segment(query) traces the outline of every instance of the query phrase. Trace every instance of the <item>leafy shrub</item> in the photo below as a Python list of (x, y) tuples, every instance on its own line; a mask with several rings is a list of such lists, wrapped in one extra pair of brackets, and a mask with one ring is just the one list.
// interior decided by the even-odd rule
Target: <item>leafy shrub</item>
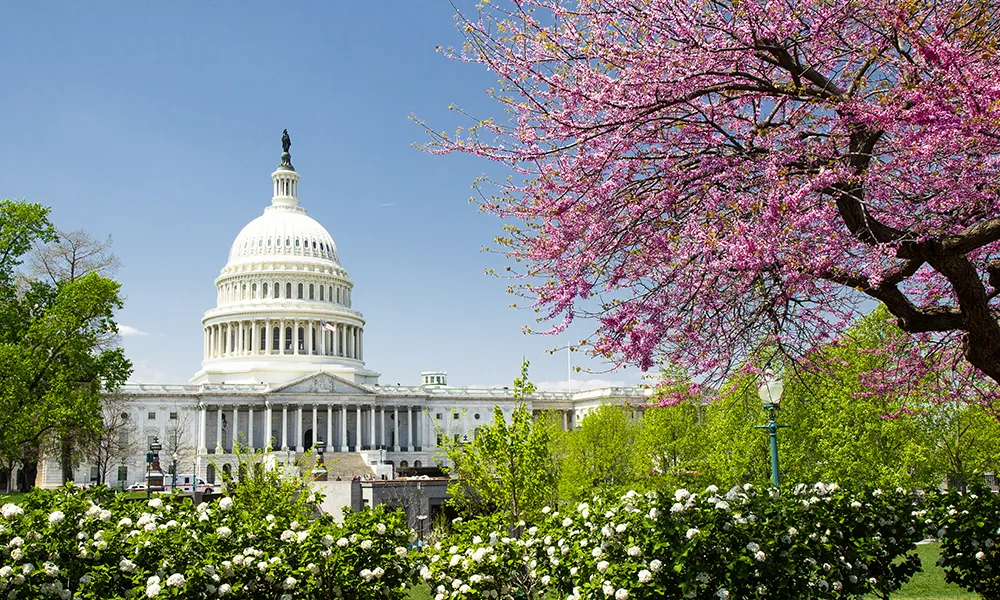
[(544, 518), (522, 532), (506, 530), (498, 520), (490, 518), (457, 526), (454, 535), (429, 549), (420, 568), (420, 577), (430, 584), (436, 599), (554, 597), (577, 599), (586, 597), (719, 599), (740, 598), (823, 599), (875, 594), (882, 597), (899, 588), (920, 566), (914, 548), (923, 533), (915, 519), (915, 500), (903, 491), (850, 494), (834, 486), (819, 484), (778, 495), (745, 485), (721, 494), (712, 486), (699, 495), (678, 489), (674, 495), (629, 493), (612, 502), (596, 499), (562, 511), (547, 511)]
[(276, 504), (274, 512), (263, 515), (230, 497), (197, 506), (178, 496), (158, 496), (149, 501), (134, 502), (102, 493), (92, 496), (73, 491), (34, 491), (20, 505), (6, 504), (0, 511), (0, 592), (14, 597), (97, 598), (275, 598), (400, 598), (411, 570), (407, 548), (409, 533), (403, 515), (376, 509), (349, 515), (341, 526), (326, 516), (301, 521), (302, 506), (294, 502), (287, 510)]
[(957, 491), (935, 493), (928, 498), (929, 512), (927, 523), (932, 529), (931, 534), (940, 539), (942, 556), (939, 562), (945, 571), (945, 580), (977, 593), (986, 598), (1000, 598), (1000, 554), (996, 545), (1000, 539), (1000, 496), (987, 489), (977, 488), (963, 494)]

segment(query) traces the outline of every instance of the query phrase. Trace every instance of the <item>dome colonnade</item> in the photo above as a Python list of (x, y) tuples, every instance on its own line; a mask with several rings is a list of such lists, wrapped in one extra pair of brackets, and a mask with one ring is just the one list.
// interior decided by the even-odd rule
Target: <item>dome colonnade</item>
[(276, 170), (271, 174), (273, 197), (263, 213), (245, 226), (232, 243), (227, 262), (216, 279), (217, 303), (203, 318), (203, 369), (192, 378), (193, 383), (277, 383), (310, 373), (326, 370), (360, 383), (375, 383), (378, 375), (364, 368), (364, 316), (352, 307), (353, 283), (340, 263), (337, 248), (331, 236), (322, 225), (307, 215), (298, 198), (299, 175), (292, 166), (290, 154), (286, 149)]

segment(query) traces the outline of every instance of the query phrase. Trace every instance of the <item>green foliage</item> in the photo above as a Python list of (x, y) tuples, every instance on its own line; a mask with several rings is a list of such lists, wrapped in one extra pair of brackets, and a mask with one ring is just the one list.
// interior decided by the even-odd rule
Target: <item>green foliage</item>
[(577, 429), (560, 437), (561, 452), (558, 485), (560, 499), (568, 501), (576, 501), (594, 496), (594, 492), (616, 496), (637, 483), (639, 476), (633, 452), (624, 451), (635, 447), (638, 428), (632, 421), (630, 409), (617, 405), (601, 405), (587, 414)]
[(691, 485), (701, 477), (707, 468), (708, 448), (704, 438), (705, 415), (708, 408), (704, 402), (696, 398), (682, 401), (672, 406), (646, 408), (636, 426), (636, 439), (633, 454), (637, 475), (647, 477), (655, 487), (671, 487)]
[(21, 505), (4, 505), (0, 540), (0, 590), (15, 597), (37, 598), (61, 596), (88, 599), (113, 599), (165, 597), (196, 599), (211, 597), (240, 598), (366, 599), (373, 598), (398, 599), (406, 596), (404, 584), (410, 577), (409, 532), (403, 513), (372, 509), (348, 515), (340, 526), (328, 516), (300, 521), (298, 509), (275, 505), (275, 512), (260, 516), (263, 507), (228, 498), (196, 507), (181, 496), (163, 495), (148, 502), (127, 500), (103, 490), (90, 496), (69, 488), (58, 491), (36, 491), (22, 499)]
[(454, 535), (429, 549), (420, 577), (430, 584), (436, 600), (494, 598), (613, 598), (617, 599), (692, 598), (706, 600), (783, 598), (809, 600), (855, 597), (870, 593), (883, 597), (900, 587), (921, 566), (913, 550), (923, 533), (914, 516), (917, 499), (903, 491), (848, 493), (835, 486), (817, 484), (776, 495), (750, 486), (736, 487), (723, 494), (711, 486), (699, 495), (680, 488), (674, 494), (629, 492), (610, 501), (600, 497), (573, 507), (545, 511), (545, 517), (516, 537), (509, 534), (493, 516), (457, 528)]
[(940, 564), (944, 568), (946, 581), (956, 584), (967, 590), (979, 593), (984, 598), (996, 598), (1000, 597), (1000, 496), (992, 491), (977, 486), (969, 493), (961, 493), (955, 490), (933, 495), (928, 502), (931, 508), (928, 515), (927, 523), (932, 532), (941, 541), (941, 555)]
[(286, 465), (278, 461), (278, 455), (270, 452), (264, 453), (250, 451), (238, 442), (234, 447), (237, 465), (235, 469), (228, 472), (216, 464), (216, 472), (221, 474), (226, 493), (248, 513), (248, 518), (264, 519), (267, 515), (283, 514), (291, 520), (305, 521), (314, 517), (318, 505), (322, 500), (320, 492), (314, 490), (308, 477), (316, 463), (312, 453), (308, 452), (291, 464)]
[(528, 363), (525, 361), (513, 387), (515, 406), (508, 423), (500, 406), (495, 407), (492, 423), (480, 427), (474, 439), (465, 444), (447, 441), (443, 447), (451, 464), (447, 469), (454, 478), (449, 485), (450, 503), (462, 514), (467, 516), (502, 513), (510, 526), (521, 520), (532, 520), (538, 516), (542, 507), (553, 499), (556, 487), (556, 476), (551, 453), (549, 429), (545, 421), (536, 423), (523, 402), (535, 389), (528, 379)]
[[(890, 401), (866, 396), (861, 379), (867, 371), (885, 367), (893, 358), (876, 351), (901, 334), (886, 311), (880, 308), (859, 321), (840, 343), (826, 347), (813, 358), (813, 370), (786, 368), (784, 392), (777, 420), (786, 427), (778, 432), (779, 457), (783, 485), (821, 480), (837, 482), (852, 489), (860, 486), (930, 488), (948, 480), (958, 483), (980, 479), (983, 473), (1000, 469), (1000, 423), (981, 406), (940, 404), (923, 386), (915, 385), (913, 394)], [(680, 405), (647, 410), (640, 426), (639, 439), (658, 440), (671, 460), (688, 479), (728, 486), (750, 482), (763, 486), (770, 480), (770, 459), (767, 433), (755, 428), (769, 420), (757, 393), (758, 376), (743, 373), (727, 382), (718, 396), (706, 405)], [(667, 485), (685, 484), (684, 478), (663, 477)]]
[(9, 465), (23, 457), (25, 445), (33, 445), (65, 423), (72, 422), (77, 429), (92, 430), (101, 427), (100, 392), (122, 384), (132, 369), (122, 349), (101, 344), (108, 332), (118, 331), (113, 315), (122, 305), (119, 283), (94, 273), (60, 281), (31, 280), (17, 284), (13, 276), (24, 254), (34, 244), (53, 240), (53, 231), (46, 217), (48, 210), (37, 205), (7, 200), (0, 202), (0, 460)]

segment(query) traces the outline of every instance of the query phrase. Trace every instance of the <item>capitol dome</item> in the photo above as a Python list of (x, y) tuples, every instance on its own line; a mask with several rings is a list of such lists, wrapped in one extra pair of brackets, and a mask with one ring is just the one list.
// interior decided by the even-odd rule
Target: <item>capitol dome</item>
[(299, 174), (294, 169), (288, 149), (291, 141), (283, 137), (284, 149), (278, 169), (272, 173), (273, 199), (261, 215), (246, 225), (234, 239), (227, 261), (216, 280), (217, 305), (203, 316), (204, 358), (201, 369), (191, 380), (196, 383), (264, 383), (279, 384), (321, 371), (329, 372), (358, 383), (377, 383), (378, 374), (363, 368), (363, 315), (352, 307), (353, 283), (340, 263), (337, 248), (331, 235), (320, 223), (308, 216), (298, 199)]

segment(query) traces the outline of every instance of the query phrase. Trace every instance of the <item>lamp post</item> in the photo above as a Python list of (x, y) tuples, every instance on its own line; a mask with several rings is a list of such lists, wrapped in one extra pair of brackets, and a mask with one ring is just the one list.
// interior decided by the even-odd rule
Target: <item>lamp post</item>
[(415, 516), (418, 522), (419, 534), (419, 548), (423, 548), (424, 527), (424, 523), (427, 519), (429, 515), (423, 514)]
[(780, 401), (783, 390), (783, 382), (772, 373), (768, 371), (764, 375), (763, 381), (758, 388), (758, 394), (762, 401), (764, 409), (769, 412), (769, 421), (767, 425), (755, 426), (759, 429), (765, 429), (769, 432), (770, 444), (771, 470), (771, 482), (773, 487), (777, 489), (780, 485), (780, 476), (778, 456), (777, 433), (779, 428), (788, 426), (778, 424), (776, 418), (780, 405)]
[(175, 452), (171, 455), (172, 461), (172, 491), (176, 492), (177, 478), (177, 463), (179, 459), (179, 455)]
[(125, 469), (126, 459), (123, 455), (120, 459), (119, 470), (119, 485), (121, 492), (125, 492)]
[(152, 466), (154, 461), (158, 461), (158, 453), (162, 448), (157, 436), (155, 437), (150, 445), (146, 456), (147, 464), (146, 480), (147, 500), (151, 497), (151, 480)]

